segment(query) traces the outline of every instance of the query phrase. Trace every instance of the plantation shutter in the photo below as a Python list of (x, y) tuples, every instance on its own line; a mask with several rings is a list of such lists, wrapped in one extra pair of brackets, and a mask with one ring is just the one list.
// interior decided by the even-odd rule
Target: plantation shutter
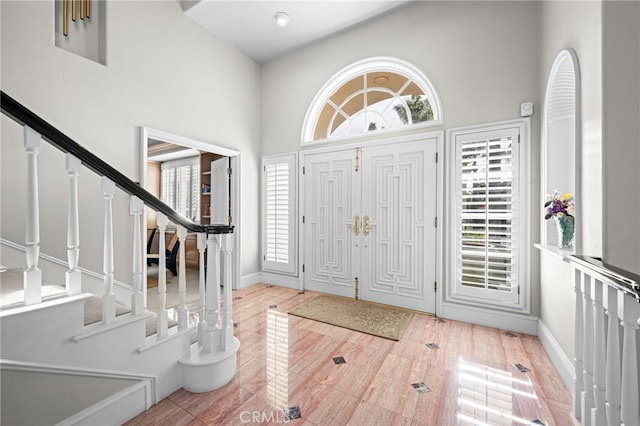
[(175, 202), (175, 169), (171, 168), (163, 168), (161, 174), (161, 201), (171, 206), (173, 206)]
[(296, 270), (297, 251), (295, 247), (296, 237), (296, 222), (295, 207), (296, 185), (296, 154), (283, 155), (285, 156), (267, 157), (263, 161), (263, 269), (278, 272), (293, 274)]
[(161, 165), (161, 200), (185, 217), (194, 221), (198, 219), (199, 205), (199, 193), (200, 189), (199, 180), (199, 158), (196, 157), (187, 159), (163, 162)]
[(521, 236), (519, 231), (521, 216), (519, 169), (519, 128), (510, 128), (501, 130), (457, 135), (455, 140), (457, 169), (456, 178), (456, 233), (455, 237), (456, 255), (456, 293), (465, 295), (506, 302), (518, 303), (519, 270), (521, 266), (520, 255)]

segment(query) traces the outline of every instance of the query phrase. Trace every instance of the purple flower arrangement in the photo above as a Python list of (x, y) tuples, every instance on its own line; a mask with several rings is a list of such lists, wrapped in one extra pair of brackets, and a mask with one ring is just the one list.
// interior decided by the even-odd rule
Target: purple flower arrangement
[(552, 200), (547, 201), (544, 206), (546, 212), (545, 219), (549, 219), (553, 217), (573, 216), (575, 209), (574, 197), (572, 193), (566, 193), (561, 195), (556, 191), (551, 199)]

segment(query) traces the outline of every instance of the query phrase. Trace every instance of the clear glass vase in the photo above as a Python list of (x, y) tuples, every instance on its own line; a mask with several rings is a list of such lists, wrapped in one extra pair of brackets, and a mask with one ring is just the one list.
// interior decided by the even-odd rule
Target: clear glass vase
[(558, 234), (558, 247), (562, 250), (573, 250), (574, 246), (575, 226), (575, 218), (570, 215), (565, 215), (561, 216), (554, 216)]

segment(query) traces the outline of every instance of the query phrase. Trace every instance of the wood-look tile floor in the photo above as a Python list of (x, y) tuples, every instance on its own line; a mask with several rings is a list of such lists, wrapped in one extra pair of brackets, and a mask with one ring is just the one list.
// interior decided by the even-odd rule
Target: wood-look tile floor
[(572, 425), (571, 395), (556, 372), (537, 337), (428, 316), (416, 313), (399, 341), (393, 341), (289, 315), (288, 311), (318, 294), (259, 284), (233, 293), (236, 334), (241, 343), (237, 360), (237, 374), (229, 384), (212, 392), (196, 394), (180, 389), (130, 421), (128, 425), (232, 425), (255, 424), (333, 425), (518, 425), (523, 424)]

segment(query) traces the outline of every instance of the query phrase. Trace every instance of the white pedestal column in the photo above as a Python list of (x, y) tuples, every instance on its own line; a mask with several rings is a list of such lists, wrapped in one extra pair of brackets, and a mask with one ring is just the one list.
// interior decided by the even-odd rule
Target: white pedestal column
[(80, 294), (82, 290), (81, 286), (82, 274), (79, 268), (79, 213), (77, 183), (81, 164), (80, 160), (68, 153), (66, 159), (66, 164), (67, 174), (69, 181), (69, 195), (67, 221), (67, 252), (69, 268), (65, 276), (67, 294), (70, 295)]
[(177, 232), (180, 244), (178, 251), (179, 260), (178, 271), (178, 277), (179, 281), (178, 286), (179, 299), (178, 318), (178, 328), (181, 330), (188, 328), (188, 315), (186, 305), (186, 270), (185, 247), (186, 243), (187, 229), (179, 225), (177, 227)]
[(41, 140), (41, 135), (25, 125), (24, 130), (24, 144), (27, 154), (27, 195), (25, 239), (27, 268), (23, 274), (24, 296), (26, 305), (40, 303), (42, 299), (41, 293), (42, 281), (42, 276), (41, 271), (38, 266), (40, 237), (39, 232), (39, 202), (38, 179), (38, 157)]
[(220, 310), (220, 234), (209, 234), (207, 238), (207, 271), (205, 295), (205, 322), (206, 324), (203, 337), (203, 349), (207, 352), (219, 352), (222, 348), (222, 328)]
[(102, 191), (105, 202), (104, 209), (103, 267), (104, 279), (104, 294), (102, 297), (102, 322), (107, 325), (115, 320), (115, 304), (116, 300), (113, 291), (114, 272), (113, 249), (113, 231), (112, 208), (112, 203), (116, 188), (115, 183), (103, 176), (102, 181)]
[(133, 259), (132, 268), (133, 292), (131, 296), (131, 307), (133, 315), (141, 315), (144, 311), (144, 304), (142, 288), (143, 276), (142, 265), (143, 257), (142, 234), (142, 215), (144, 204), (139, 198), (132, 196), (130, 200), (130, 213), (133, 217), (134, 222), (133, 239)]

